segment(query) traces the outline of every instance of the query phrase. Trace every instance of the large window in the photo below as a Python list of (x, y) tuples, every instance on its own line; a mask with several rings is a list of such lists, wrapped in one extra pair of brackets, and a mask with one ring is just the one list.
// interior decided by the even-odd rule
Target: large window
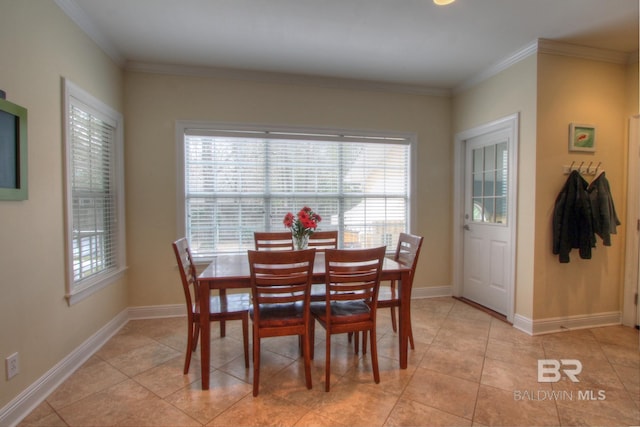
[(178, 137), (181, 150), (179, 188), (185, 192), (178, 196), (184, 222), (181, 227), (189, 240), (195, 259), (208, 259), (219, 253), (231, 253), (253, 248), (253, 231), (285, 231), (282, 221), (287, 212), (295, 213), (306, 204), (323, 217), (318, 229), (339, 231), (340, 247), (352, 248), (388, 245), (391, 251), (399, 233), (408, 230), (410, 215), (410, 180), (411, 136), (399, 135), (327, 132), (314, 130), (242, 129), (183, 124), (178, 126)]
[(72, 304), (117, 279), (125, 268), (125, 260), (122, 152), (122, 116), (70, 82), (64, 81), (65, 92), (64, 125), (65, 131), (67, 246), (67, 297)]

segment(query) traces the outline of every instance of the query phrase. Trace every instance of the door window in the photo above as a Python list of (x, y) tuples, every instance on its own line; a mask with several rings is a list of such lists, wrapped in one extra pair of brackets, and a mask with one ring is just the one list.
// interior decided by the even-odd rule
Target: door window
[(507, 225), (507, 195), (508, 157), (507, 142), (502, 142), (497, 144), (476, 148), (472, 152), (472, 200), (473, 212), (472, 221), (477, 222)]

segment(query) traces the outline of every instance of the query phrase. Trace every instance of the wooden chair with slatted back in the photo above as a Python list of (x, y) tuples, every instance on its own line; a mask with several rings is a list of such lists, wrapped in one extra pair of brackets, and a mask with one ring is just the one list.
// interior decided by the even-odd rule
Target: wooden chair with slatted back
[[(411, 293), (414, 276), (421, 248), (423, 241), (423, 237), (406, 233), (400, 233), (394, 257), (395, 261), (405, 266), (410, 266), (411, 270), (409, 284), (402, 283), (402, 286), (408, 286)], [(393, 331), (397, 333), (396, 308), (399, 308), (400, 302), (395, 281), (391, 281), (389, 286), (381, 286), (378, 303), (378, 308), (391, 308), (391, 319)], [(411, 325), (409, 322), (408, 329), (411, 349), (415, 349)], [(363, 351), (366, 351), (366, 342), (363, 346)]]
[(319, 251), (323, 251), (327, 249), (338, 249), (338, 230), (329, 230), (327, 231), (316, 231), (312, 233), (309, 237), (308, 244), (308, 248), (314, 248)]
[(309, 306), (310, 302), (310, 290), (316, 249), (293, 251), (248, 251), (251, 281), (252, 303), (250, 313), (253, 323), (253, 396), (257, 396), (259, 391), (261, 338), (297, 335), (301, 341), (305, 368), (305, 381), (308, 389), (312, 389), (311, 368), (311, 343), (310, 339), (311, 319)]
[(376, 312), (379, 286), (383, 261), (385, 254), (385, 246), (371, 249), (345, 250), (325, 250), (326, 283), (325, 302), (311, 302), (311, 312), (313, 316), (326, 331), (325, 391), (330, 391), (331, 357), (331, 334), (369, 332), (371, 340), (371, 357), (374, 379), (377, 384), (380, 380), (377, 355), (376, 334)]
[[(338, 249), (338, 230), (333, 230), (331, 231), (316, 231), (310, 235), (308, 242), (308, 248), (315, 248), (318, 252), (323, 252), (327, 249)], [(315, 283), (312, 285), (311, 296), (312, 301), (323, 301), (325, 293), (325, 283)]]
[(293, 250), (293, 242), (291, 232), (254, 232), (254, 238), (255, 250), (262, 251), (266, 250), (270, 251), (289, 250)]
[[(200, 318), (201, 314), (199, 300), (199, 285), (197, 279), (196, 269), (193, 261), (187, 239), (182, 238), (175, 241), (172, 245), (179, 269), (187, 308), (188, 332), (188, 337), (184, 368), (184, 374), (188, 374), (191, 358), (191, 353), (196, 350), (200, 331)], [(228, 294), (223, 297), (217, 296), (210, 296), (210, 306), (209, 321), (218, 321), (222, 323), (228, 320), (242, 320), (242, 325), (245, 362), (245, 367), (249, 368), (248, 326), (250, 298), (248, 293)], [(221, 326), (221, 336), (224, 337), (224, 330)]]

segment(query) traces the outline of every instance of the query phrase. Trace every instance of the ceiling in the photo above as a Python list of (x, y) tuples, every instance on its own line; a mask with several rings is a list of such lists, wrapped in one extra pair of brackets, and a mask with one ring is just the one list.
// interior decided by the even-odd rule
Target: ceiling
[(413, 86), (441, 90), (455, 89), (485, 70), (515, 55), (540, 38), (627, 53), (638, 51), (638, 0), (458, 0), (449, 6), (435, 6), (431, 0), (56, 0), (59, 6), (112, 57), (121, 64), (131, 67), (141, 64), (250, 72), (266, 72), (300, 76), (330, 78)]

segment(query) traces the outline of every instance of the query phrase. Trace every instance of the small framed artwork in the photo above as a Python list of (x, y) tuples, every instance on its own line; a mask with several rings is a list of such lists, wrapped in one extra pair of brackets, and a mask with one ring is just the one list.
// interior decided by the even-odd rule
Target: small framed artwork
[(595, 152), (595, 138), (596, 130), (594, 126), (590, 125), (571, 123), (569, 131), (569, 151)]

